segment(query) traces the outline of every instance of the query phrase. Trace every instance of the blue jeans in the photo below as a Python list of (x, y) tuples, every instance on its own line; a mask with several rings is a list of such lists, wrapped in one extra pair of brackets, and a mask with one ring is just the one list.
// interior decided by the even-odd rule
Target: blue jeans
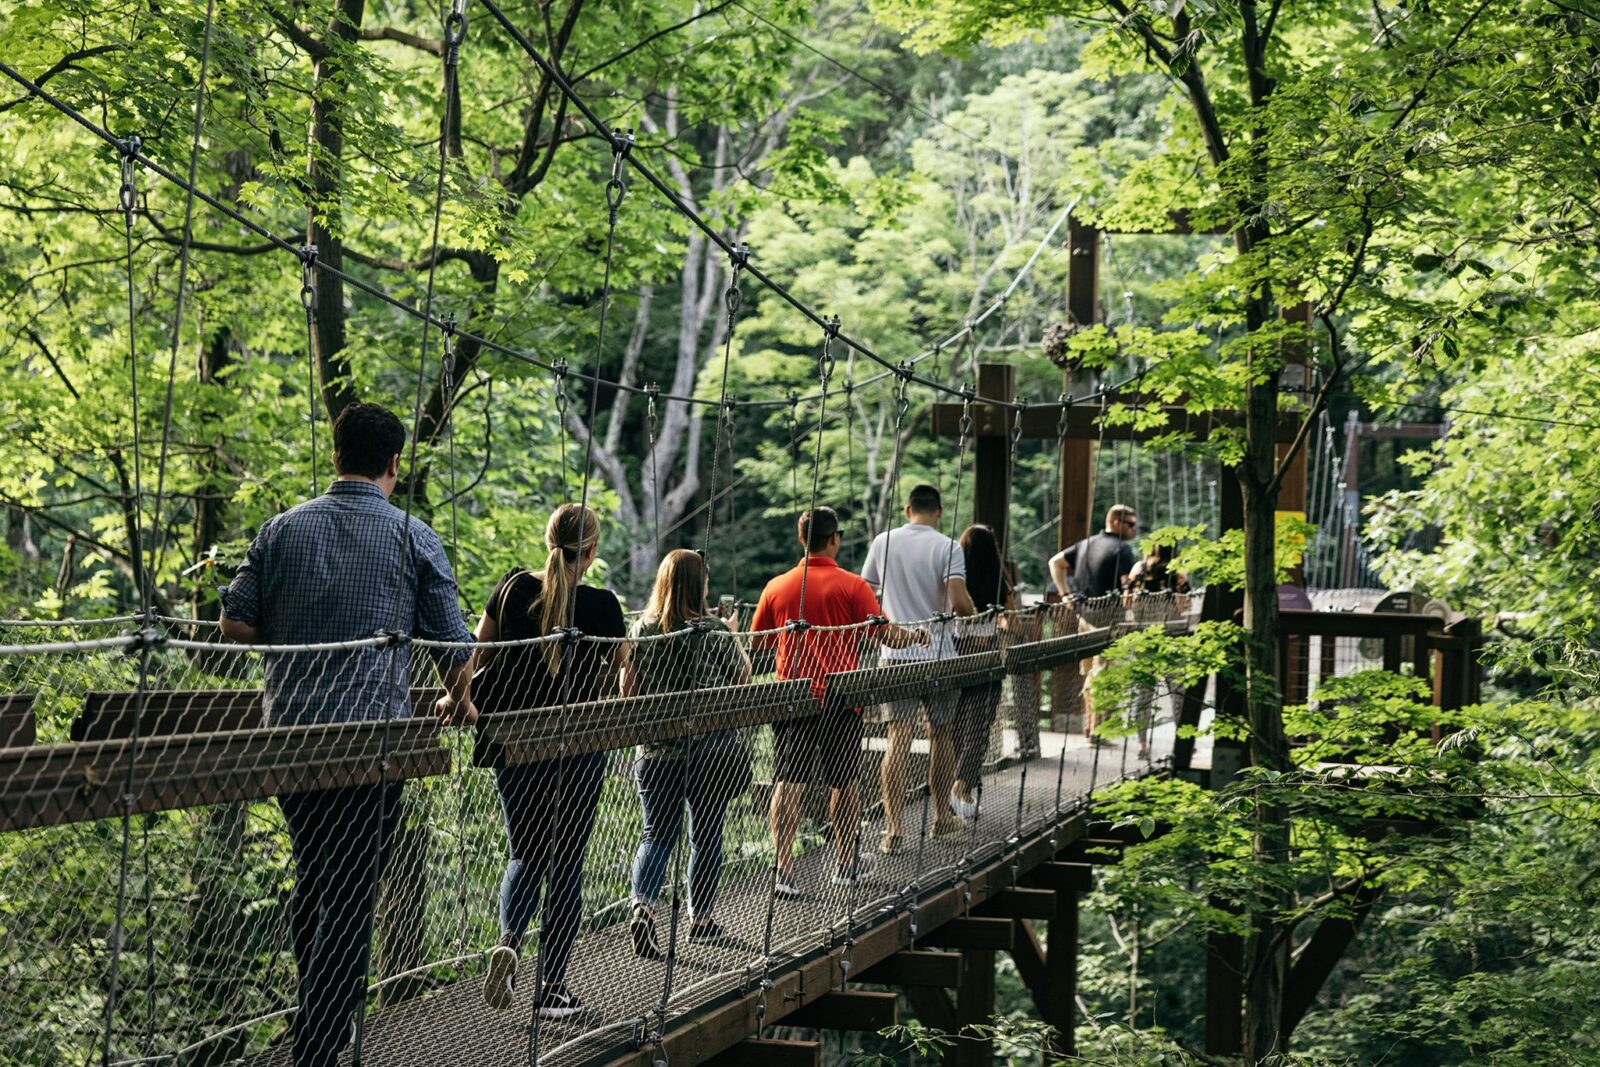
[(299, 979), (292, 1051), (294, 1067), (331, 1067), (351, 1038), (353, 1017), (363, 1002), (377, 887), (399, 815), (403, 783), (304, 792), (278, 798), (289, 832), (296, 878), (290, 897), (291, 939)]
[(501, 930), (518, 948), (540, 904), (541, 887), (548, 882), (541, 922), (540, 941), (542, 980), (547, 983), (561, 983), (582, 921), (582, 860), (592, 830), (604, 774), (605, 755), (593, 754), (560, 761), (556, 760), (497, 768), (496, 779), (507, 830), (510, 858), (501, 884), (500, 913)]
[(638, 758), (634, 768), (643, 816), (642, 839), (635, 856), (632, 873), (632, 899), (654, 906), (682, 826), (686, 802), (690, 817), (690, 851), (688, 867), (690, 913), (699, 918), (709, 918), (714, 907), (723, 861), (723, 825), (728, 802), (725, 789), (705, 767), (688, 766), (685, 758)]

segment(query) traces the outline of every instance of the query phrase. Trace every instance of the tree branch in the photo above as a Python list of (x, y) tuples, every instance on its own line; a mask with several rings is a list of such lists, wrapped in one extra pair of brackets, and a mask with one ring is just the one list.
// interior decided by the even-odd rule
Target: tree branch
[(569, 79), (569, 84), (574, 86), (609, 66), (621, 60), (661, 38), (687, 27), (700, 20), (714, 14), (735, 3), (735, 0), (722, 0), (722, 2), (695, 14), (677, 23), (652, 33), (633, 45)]
[[(42, 86), (54, 77), (76, 66), (77, 61), (113, 52), (123, 50), (121, 45), (100, 45), (72, 52), (65, 55), (43, 73), (33, 79), (36, 85)], [(31, 90), (23, 96), (0, 104), (0, 114), (24, 103), (37, 95)]]
[(444, 56), (444, 43), (441, 39), (427, 38), (393, 27), (368, 27), (360, 29), (358, 33), (359, 39), (365, 41), (389, 41), (399, 43), (440, 57)]
[(334, 52), (327, 44), (315, 38), (311, 32), (297, 23), (290, 17), (280, 12), (273, 6), (269, 4), (264, 6), (274, 24), (299, 48), (314, 60), (321, 61), (330, 57)]

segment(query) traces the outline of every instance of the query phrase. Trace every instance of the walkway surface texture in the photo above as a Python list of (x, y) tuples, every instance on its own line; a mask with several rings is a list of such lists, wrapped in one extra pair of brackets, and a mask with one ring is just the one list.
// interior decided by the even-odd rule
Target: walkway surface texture
[[(730, 935), (726, 946), (689, 946), (680, 938), (670, 1001), (660, 1015), (665, 964), (635, 957), (625, 921), (586, 932), (579, 942), (567, 983), (583, 1000), (586, 1012), (572, 1020), (539, 1023), (538, 1062), (571, 1065), (614, 1060), (642, 1047), (646, 1058), (657, 1056), (647, 1038), (653, 1028), (681, 1032), (699, 1016), (746, 995), (758, 998), (762, 982), (795, 973), (820, 953), (843, 951), (847, 928), (857, 935), (898, 921), (900, 940), (907, 935), (915, 900), (928, 900), (1021, 846), (1073, 821), (1086, 808), (1092, 787), (1100, 790), (1121, 778), (1150, 773), (1164, 762), (1175, 734), (1171, 724), (1155, 729), (1150, 760), (1138, 761), (1135, 741), (1094, 748), (1079, 738), (1045, 733), (1038, 758), (1008, 766), (987, 778), (982, 812), (957, 835), (908, 843), (900, 854), (881, 858), (873, 875), (852, 891), (832, 885), (832, 846), (819, 843), (796, 862), (797, 879), (806, 891), (801, 901), (770, 900), (771, 876), (763, 870), (728, 880), (717, 913)], [(489, 1010), (475, 976), (369, 1016), (361, 1061), (371, 1067), (516, 1067), (529, 1063), (534, 962), (523, 960), (515, 1001), (508, 1011)], [(249, 1060), (253, 1067), (290, 1067), (286, 1049), (279, 1048)], [(906, 827), (921, 826), (925, 803), (907, 807)], [(769, 911), (772, 924), (771, 957), (763, 957)], [(869, 826), (863, 847), (873, 847), (878, 837)], [(932, 924), (924, 921), (921, 937), (932, 935)], [(789, 1010), (773, 1004), (772, 1018)]]

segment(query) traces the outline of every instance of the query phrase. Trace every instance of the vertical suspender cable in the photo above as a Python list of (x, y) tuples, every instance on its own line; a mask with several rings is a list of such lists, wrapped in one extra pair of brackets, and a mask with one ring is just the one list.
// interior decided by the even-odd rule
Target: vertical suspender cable
[[(428, 335), (433, 315), (443, 197), (456, 92), (459, 51), (466, 31), (465, 0), (454, 0), (444, 25), (443, 77), (443, 105), (435, 183), (429, 260), (418, 350), (419, 354), (402, 524), (402, 564), (396, 576), (395, 607), (390, 634), (390, 684), (402, 702), (409, 699), (409, 676), (401, 670), (403, 660), (409, 665), (409, 656), (401, 656), (410, 639), (402, 613), (413, 561), (413, 513), (419, 476), (417, 460), (428, 359)], [(389, 845), (387, 798), (393, 739), (388, 728), (380, 732), (379, 772), (374, 799), (378, 845), (372, 861), (380, 867)], [(360, 1067), (363, 1062), (366, 1012), (365, 993), (370, 982), (372, 966), (372, 940), (369, 932), (364, 948), (352, 1054), (352, 1067)], [(375, 870), (371, 878), (371, 908), (375, 908), (380, 879)], [(443, 408), (448, 419), (452, 397), (446, 397)]]
[[(615, 252), (615, 235), (620, 209), (628, 190), (623, 175), (624, 162), (635, 143), (632, 130), (620, 132), (612, 131), (610, 141), (612, 156), (610, 175), (604, 187), (607, 210), (607, 229), (598, 316), (595, 362), (589, 381), (590, 388), (585, 439), (584, 466), (579, 499), (579, 541), (573, 567), (581, 560), (593, 464), (594, 430), (597, 415)], [(565, 797), (568, 731), (575, 652), (582, 635), (574, 628), (579, 583), (574, 575), (564, 615), (561, 702), (558, 718), (558, 753), (556, 767), (556, 796)], [(541, 1033), (539, 1010), (544, 993), (545, 944), (548, 932), (541, 921), (540, 948), (535, 961), (535, 987), (527, 1046), (529, 1067), (536, 1067)], [(564, 551), (563, 545), (551, 551)]]
[(142, 528), (141, 443), (132, 234), (137, 203), (137, 157), (141, 144), (139, 136), (133, 135), (119, 143), (120, 161), (119, 201), (125, 224), (125, 254), (132, 424), (134, 500), (135, 521), (130, 526), (130, 546), (141, 603), (140, 636), (136, 644), (140, 657), (138, 688), (124, 785), (114, 925), (109, 938), (111, 943), (102, 1046), (102, 1065), (108, 1067), (112, 1060), (112, 1036), (120, 990), (120, 968), (124, 931), (136, 757), (150, 672), (150, 626)]
[(314, 280), (318, 251), (316, 244), (306, 244), (299, 247), (302, 269), (302, 282), (300, 297), (305, 313), (307, 334), (307, 394), (311, 452), (310, 457), (310, 496), (318, 495), (320, 488), (318, 469), (317, 412), (320, 402), (314, 338), (316, 294)]
[[(726, 330), (718, 408), (719, 412), (708, 491), (708, 500), (714, 503), (724, 435), (729, 436), (730, 464), (732, 406), (728, 403), (727, 388), (731, 359), (731, 347), (737, 313), (742, 303), (742, 292), (739, 286), (741, 274), (748, 261), (749, 249), (740, 242), (730, 257), (730, 277), (724, 296)], [(651, 1037), (666, 1060), (664, 1033), (676, 969), (683, 879), (683, 854), (691, 846), (681, 839), (674, 853), (673, 898), (662, 989), (657, 1011), (657, 1026)], [(680, 806), (688, 804), (691, 776), (694, 772), (697, 743), (701, 733), (696, 724), (696, 699), (687, 701), (686, 717), (688, 730), (680, 771)], [(691, 691), (698, 691), (702, 685), (707, 651), (713, 638), (702, 616), (693, 628), (696, 663), (691, 679)], [(701, 553), (709, 580), (709, 556), (716, 509), (708, 508)], [(654, 418), (654, 399), (651, 395), (650, 419)]]

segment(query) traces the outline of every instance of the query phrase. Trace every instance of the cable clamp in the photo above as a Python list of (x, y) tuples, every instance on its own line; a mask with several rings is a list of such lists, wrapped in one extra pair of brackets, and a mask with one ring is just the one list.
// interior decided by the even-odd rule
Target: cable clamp
[(754, 254), (749, 245), (741, 241), (735, 241), (728, 250), (731, 269), (736, 279), (739, 272), (748, 267), (750, 261)]
[(466, 0), (454, 0), (451, 10), (444, 23), (444, 39), (445, 49), (443, 58), (446, 66), (451, 67), (456, 65), (459, 53), (459, 48), (464, 39), (467, 26), (465, 12)]
[(793, 619), (785, 624), (785, 629), (790, 632), (803, 633), (811, 629), (812, 624), (803, 619)]
[(685, 629), (696, 634), (703, 634), (708, 633), (715, 629), (711, 620), (700, 617), (685, 620)]
[(585, 638), (584, 632), (575, 627), (556, 627), (550, 632), (555, 635), (559, 635), (561, 644), (574, 644), (581, 641)]
[(868, 614), (865, 621), (870, 625), (878, 627), (885, 626), (889, 624), (888, 618), (881, 614)]
[(298, 247), (297, 254), (302, 264), (302, 286), (300, 294), (301, 303), (309, 315), (314, 309), (316, 301), (313, 281), (318, 261), (319, 250), (317, 244), (306, 244)]
[(142, 139), (137, 135), (131, 135), (125, 139), (120, 139), (115, 142), (120, 155), (120, 183), (118, 197), (119, 206), (130, 220), (136, 208), (136, 180), (138, 156), (142, 148)]
[(151, 626), (146, 625), (137, 630), (129, 633), (130, 643), (126, 651), (130, 654), (141, 651), (158, 649), (164, 647), (169, 639), (162, 631)]
[(634, 131), (630, 129), (620, 132), (612, 131), (611, 140), (613, 155), (611, 175), (605, 187), (608, 206), (610, 211), (611, 223), (615, 224), (617, 212), (627, 191), (626, 184), (622, 178), (624, 162), (630, 154), (635, 142)]

